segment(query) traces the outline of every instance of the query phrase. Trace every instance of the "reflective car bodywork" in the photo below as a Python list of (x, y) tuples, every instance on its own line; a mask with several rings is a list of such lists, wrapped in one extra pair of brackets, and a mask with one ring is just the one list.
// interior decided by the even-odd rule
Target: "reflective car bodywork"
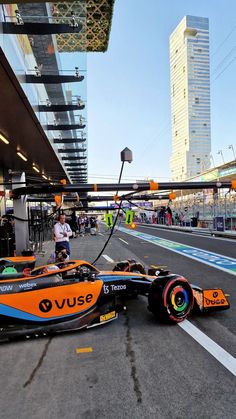
[[(66, 263), (50, 264), (31, 270), (23, 264), (27, 261), (21, 260), (23, 269), (16, 272), (6, 272), (2, 269), (0, 275), (0, 340), (5, 340), (22, 336), (27, 337), (49, 334), (92, 327), (115, 319), (123, 308), (124, 298), (140, 295), (148, 296), (148, 309), (156, 316), (174, 322), (179, 322), (185, 319), (195, 307), (202, 311), (229, 308), (229, 303), (222, 289), (204, 290), (191, 284), (183, 277), (162, 269), (152, 269), (146, 274), (143, 266), (135, 261), (118, 262), (113, 271), (100, 271), (94, 266), (84, 260), (73, 260)], [(14, 269), (14, 258), (11, 258), (11, 268)]]

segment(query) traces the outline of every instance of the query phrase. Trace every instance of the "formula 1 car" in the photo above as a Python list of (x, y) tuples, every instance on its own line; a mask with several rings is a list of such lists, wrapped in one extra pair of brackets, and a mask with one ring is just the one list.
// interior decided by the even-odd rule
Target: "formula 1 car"
[[(145, 272), (143, 265), (132, 260), (117, 263), (113, 271), (100, 271), (94, 266), (84, 260), (74, 260), (64, 263), (51, 264), (31, 269), (27, 264), (27, 258), (12, 258), (0, 261), (0, 340), (7, 340), (22, 337), (41, 336), (97, 326), (117, 318), (123, 307), (123, 298), (139, 295), (147, 296), (148, 302), (148, 309), (159, 318), (177, 323), (183, 321), (195, 307), (202, 312), (229, 308), (229, 303), (222, 289), (212, 289), (204, 290), (191, 284), (181, 275), (171, 273), (163, 268), (154, 267)], [(33, 264), (32, 260), (28, 263)]]

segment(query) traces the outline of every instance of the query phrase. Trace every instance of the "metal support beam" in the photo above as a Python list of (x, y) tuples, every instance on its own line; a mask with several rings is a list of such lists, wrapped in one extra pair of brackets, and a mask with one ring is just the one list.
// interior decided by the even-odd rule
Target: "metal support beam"
[[(57, 192), (86, 192), (125, 191), (129, 191), (138, 192), (152, 190), (150, 191), (173, 190), (197, 190), (207, 189), (222, 188), (226, 189), (233, 188), (235, 189), (236, 179), (231, 181), (227, 181), (193, 182), (168, 182), (158, 183), (153, 181), (140, 183), (127, 183), (113, 184), (109, 183), (105, 184), (101, 183), (102, 184), (68, 185), (41, 185), (41, 187), (38, 185), (33, 185), (19, 188), (12, 190), (15, 197), (28, 194), (54, 193)], [(64, 166), (78, 166), (83, 165), (82, 163), (78, 164), (69, 164)]]
[(87, 170), (77, 170), (79, 171), (75, 171), (71, 172), (73, 171), (68, 172), (71, 178), (72, 175), (73, 176), (78, 176), (76, 175), (81, 176), (87, 176)]
[[(19, 4), (24, 3), (22, 4), (27, 3), (45, 3), (49, 1), (47, 0), (19, 0), (18, 3)], [(4, 4), (14, 4), (17, 2), (14, 0), (4, 0)], [(74, 2), (74, 0), (63, 0), (60, 2), (68, 2), (66, 3)]]
[[(29, 245), (29, 241), (28, 222), (22, 220), (27, 220), (28, 216), (26, 202), (27, 204), (27, 197), (25, 193), (25, 197), (23, 194), (19, 199), (13, 199), (13, 208), (15, 220), (15, 232), (16, 254), (21, 256), (21, 252), (28, 249)], [(25, 172), (20, 174), (13, 174), (12, 181), (12, 186), (14, 189), (14, 182), (25, 182)]]
[[(138, 201), (161, 200), (169, 200), (169, 193), (167, 196), (166, 194), (160, 195), (155, 195), (151, 194), (153, 195), (133, 195), (135, 196), (129, 198), (132, 202)], [(114, 201), (114, 195), (98, 196), (87, 195), (86, 197), (80, 197), (80, 202), (84, 202), (82, 201), (93, 202)], [(54, 196), (44, 197), (38, 197), (28, 196), (27, 198), (27, 202), (54, 202)], [(64, 202), (73, 202), (77, 201), (77, 197), (73, 197), (65, 196), (64, 198)], [(125, 197), (125, 195), (123, 201), (127, 201)], [(122, 199), (122, 196), (119, 198)]]
[(3, 171), (1, 167), (0, 168), (0, 190), (1, 194), (0, 199), (0, 215), (4, 215), (6, 211), (6, 205), (5, 207), (6, 202), (5, 197), (2, 195), (5, 193), (4, 180), (3, 175)]
[(85, 104), (81, 105), (63, 104), (65, 105), (39, 105), (34, 107), (35, 112), (36, 111), (43, 112), (61, 112), (74, 111), (81, 110), (85, 108)]
[(66, 148), (64, 149), (59, 149), (57, 150), (59, 154), (60, 153), (75, 153), (84, 152), (88, 149), (84, 148), (79, 149), (71, 148)]
[(86, 138), (54, 138), (53, 142), (55, 143), (53, 144), (64, 144), (81, 143), (86, 142)]
[[(67, 83), (80, 82), (84, 80), (84, 76), (77, 76), (79, 77), (72, 75), (55, 75), (45, 74), (35, 75), (27, 74), (25, 75), (20, 77), (19, 80), (21, 82), (37, 84), (56, 84)], [(78, 109), (78, 108), (79, 107), (75, 108)]]
[[(65, 156), (67, 157), (62, 157), (62, 160), (65, 161), (65, 160), (68, 161), (79, 161), (87, 159), (86, 155), (85, 157), (81, 156)], [(76, 151), (73, 152), (76, 153)]]
[(70, 168), (76, 167), (80, 167), (87, 166), (87, 163), (65, 163), (65, 167)]
[(82, 24), (78, 22), (78, 26), (73, 26), (69, 24), (49, 23), (27, 22), (20, 24), (15, 23), (11, 22), (3, 22), (1, 23), (3, 30), (3, 34), (16, 34), (35, 35), (39, 35), (62, 34), (71, 33), (73, 34), (80, 33), (82, 28)]
[(70, 130), (83, 129), (87, 126), (86, 125), (76, 124), (62, 124), (56, 125), (50, 124), (48, 125), (43, 125), (43, 128), (46, 130), (51, 130), (55, 131), (56, 130), (63, 131)]

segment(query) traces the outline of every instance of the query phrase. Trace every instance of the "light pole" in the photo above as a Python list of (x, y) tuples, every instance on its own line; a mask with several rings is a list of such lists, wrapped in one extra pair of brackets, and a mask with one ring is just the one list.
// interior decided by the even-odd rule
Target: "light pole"
[[(126, 147), (125, 149), (121, 151), (120, 155), (122, 164), (121, 167), (118, 183), (119, 185), (120, 183), (123, 171), (124, 163), (127, 162), (131, 163), (133, 159), (132, 155), (132, 151)], [(119, 205), (116, 217), (110, 231), (110, 233), (102, 249), (99, 254), (93, 262), (92, 264), (94, 265), (100, 257), (104, 251), (110, 240), (113, 234), (114, 229), (119, 216), (120, 211), (122, 208), (122, 204), (123, 200), (121, 198)], [(118, 193), (118, 189), (116, 192), (116, 196)]]
[(219, 150), (217, 154), (220, 154), (222, 157), (223, 164), (225, 164), (225, 162), (222, 150)]
[(233, 145), (232, 144), (228, 146), (228, 149), (231, 149), (234, 157), (234, 160), (236, 160), (236, 157)]
[(212, 160), (213, 166), (214, 168), (215, 166), (215, 164), (214, 159), (212, 154), (210, 154), (210, 159)]

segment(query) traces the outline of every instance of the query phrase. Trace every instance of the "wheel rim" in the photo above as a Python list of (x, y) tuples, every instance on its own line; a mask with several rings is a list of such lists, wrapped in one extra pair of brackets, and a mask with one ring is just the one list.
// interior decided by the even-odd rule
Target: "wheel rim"
[(185, 289), (181, 286), (176, 286), (178, 287), (174, 287), (170, 294), (171, 303), (173, 307), (174, 310), (178, 312), (185, 311), (189, 303), (189, 298), (187, 293)]
[(189, 283), (184, 279), (174, 280), (170, 281), (166, 286), (164, 290), (163, 301), (165, 307), (168, 313), (169, 318), (175, 321), (180, 321), (184, 320), (191, 310), (193, 303), (193, 296), (192, 289)]

